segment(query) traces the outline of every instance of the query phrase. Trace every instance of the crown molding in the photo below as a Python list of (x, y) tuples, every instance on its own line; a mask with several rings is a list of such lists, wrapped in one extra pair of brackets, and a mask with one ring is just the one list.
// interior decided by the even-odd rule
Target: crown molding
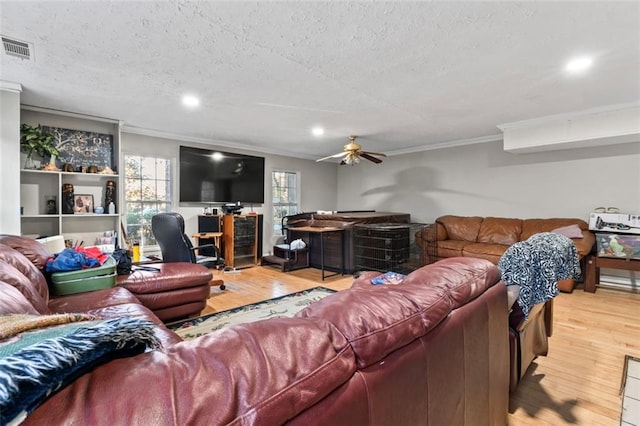
[(267, 154), (312, 160), (316, 158), (307, 154), (293, 153), (289, 153), (262, 147), (258, 147), (251, 145), (226, 141), (215, 139), (211, 139), (196, 137), (156, 130), (132, 126), (124, 124), (121, 127), (121, 132), (139, 135), (179, 141), (197, 143), (207, 145), (211, 145), (242, 150), (262, 154)]
[(92, 115), (79, 113), (68, 111), (45, 107), (42, 107), (25, 104), (21, 104), (20, 108), (29, 111), (38, 112), (81, 119), (85, 120), (89, 120), (114, 124), (120, 125), (121, 121), (120, 120)]
[(8, 91), (12, 92), (21, 93), (23, 89), (20, 83), (11, 82), (2, 80), (0, 80), (0, 90)]
[(392, 156), (408, 154), (426, 151), (448, 148), (469, 145), (485, 143), (498, 141), (502, 141), (504, 135), (500, 134), (496, 134), (487, 136), (443, 142), (405, 149), (392, 151), (384, 151), (388, 156)]

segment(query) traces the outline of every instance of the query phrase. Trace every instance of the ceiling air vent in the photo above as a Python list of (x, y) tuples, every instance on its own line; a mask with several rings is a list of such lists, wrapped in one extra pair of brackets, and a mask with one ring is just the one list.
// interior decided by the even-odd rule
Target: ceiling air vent
[(32, 59), (31, 52), (30, 44), (3, 36), (1, 36), (4, 49), (4, 52), (8, 55), (20, 58), (21, 59), (30, 60)]

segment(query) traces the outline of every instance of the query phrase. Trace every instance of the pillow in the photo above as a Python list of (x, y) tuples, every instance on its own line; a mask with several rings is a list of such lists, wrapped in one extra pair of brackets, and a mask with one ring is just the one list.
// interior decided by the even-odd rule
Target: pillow
[[(59, 389), (69, 384), (78, 377), (96, 367), (113, 359), (136, 355), (143, 352), (148, 348), (160, 347), (153, 331), (155, 327), (151, 322), (130, 318), (91, 321), (85, 316), (63, 319), (53, 316), (9, 315), (0, 318), (0, 323), (5, 331), (0, 339), (0, 424), (19, 424), (52, 394)], [(33, 328), (38, 321), (40, 326)], [(50, 327), (51, 323), (60, 325)]]
[(557, 228), (551, 231), (551, 232), (559, 234), (565, 236), (569, 238), (583, 238), (582, 230), (580, 228), (577, 224), (572, 224), (574, 225), (569, 225)]

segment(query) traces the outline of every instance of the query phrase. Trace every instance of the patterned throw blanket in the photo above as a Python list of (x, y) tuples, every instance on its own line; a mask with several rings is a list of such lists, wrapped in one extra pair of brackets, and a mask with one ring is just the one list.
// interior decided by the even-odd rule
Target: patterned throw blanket
[(0, 425), (15, 425), (20, 423), (43, 402), (49, 395), (67, 385), (89, 370), (112, 359), (136, 355), (143, 352), (148, 348), (156, 348), (160, 345), (153, 332), (154, 326), (151, 322), (129, 318), (98, 320), (94, 317), (82, 314), (63, 314), (46, 316), (24, 315), (12, 315), (0, 316)]
[(498, 267), (502, 274), (502, 278), (506, 285), (520, 285), (520, 292), (518, 298), (518, 303), (527, 319), (530, 310), (535, 304), (548, 301), (559, 294), (557, 282), (568, 278), (579, 279), (581, 275), (577, 249), (573, 241), (567, 237), (554, 233), (549, 232), (535, 234), (525, 241), (515, 243), (506, 250), (498, 263)]

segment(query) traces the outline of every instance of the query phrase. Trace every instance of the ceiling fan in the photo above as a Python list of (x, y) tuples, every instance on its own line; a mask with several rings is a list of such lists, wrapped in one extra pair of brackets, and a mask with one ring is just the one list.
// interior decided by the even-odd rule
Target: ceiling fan
[(382, 159), (376, 158), (376, 156), (386, 157), (386, 154), (366, 151), (363, 151), (361, 145), (355, 142), (357, 136), (351, 135), (349, 138), (349, 143), (343, 146), (343, 152), (315, 160), (318, 162), (334, 158), (343, 157), (339, 165), (354, 165), (360, 163), (360, 157), (364, 158), (376, 164), (382, 163)]

